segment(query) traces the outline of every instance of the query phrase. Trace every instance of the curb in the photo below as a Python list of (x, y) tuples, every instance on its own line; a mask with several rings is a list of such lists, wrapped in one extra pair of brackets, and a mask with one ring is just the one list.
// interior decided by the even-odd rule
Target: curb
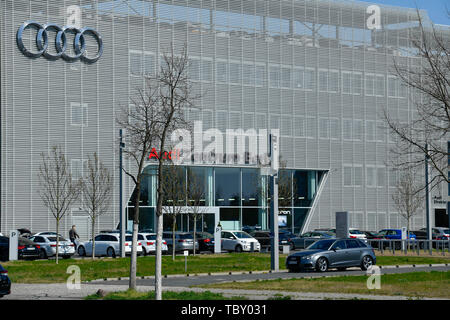
[[(208, 273), (180, 274), (166, 275), (162, 275), (163, 278), (183, 278), (201, 276), (201, 277), (212, 276), (223, 276), (234, 275), (257, 274), (267, 274), (288, 273), (288, 270), (281, 270), (277, 271), (269, 270), (263, 271), (244, 271), (230, 272)], [(392, 269), (409, 268), (444, 267), (449, 267), (450, 264), (447, 263), (443, 264), (438, 264), (406, 265), (378, 266), (381, 269)], [(87, 281), (82, 281), (82, 283), (94, 283), (112, 281), (129, 280), (129, 277), (119, 277), (115, 278), (108, 278), (98, 279)], [(154, 276), (141, 276), (135, 278), (138, 280), (154, 279)], [(325, 275), (310, 276), (302, 277), (300, 278), (325, 277), (330, 277)]]

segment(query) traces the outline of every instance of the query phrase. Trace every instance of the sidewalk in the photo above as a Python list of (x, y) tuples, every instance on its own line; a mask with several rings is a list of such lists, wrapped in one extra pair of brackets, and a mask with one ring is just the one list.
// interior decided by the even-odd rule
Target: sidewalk
[[(89, 295), (94, 294), (100, 289), (107, 292), (124, 291), (128, 289), (128, 285), (89, 285), (81, 284), (81, 288), (69, 290), (65, 284), (12, 284), (12, 294), (3, 297), (1, 300), (80, 300)], [(291, 300), (326, 300), (324, 299), (339, 300), (365, 299), (374, 300), (410, 300), (410, 297), (398, 296), (365, 295), (357, 294), (325, 293), (297, 292), (268, 291), (246, 290), (214, 289), (191, 288), (180, 287), (164, 287), (163, 291), (173, 291), (177, 292), (184, 291), (192, 291), (197, 292), (208, 291), (216, 293), (220, 293), (229, 298), (237, 296), (243, 296), (250, 300), (264, 300), (276, 298), (290, 297)], [(138, 286), (136, 290), (144, 292), (154, 290), (154, 286)], [(443, 299), (423, 298), (423, 300), (441, 300)]]

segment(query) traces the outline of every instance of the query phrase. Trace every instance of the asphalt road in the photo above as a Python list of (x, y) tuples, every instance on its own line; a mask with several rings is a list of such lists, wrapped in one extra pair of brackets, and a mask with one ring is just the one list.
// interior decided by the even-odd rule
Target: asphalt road
[[(223, 274), (201, 275), (197, 276), (193, 275), (187, 276), (168, 276), (167, 278), (163, 278), (163, 287), (187, 287), (214, 283), (240, 281), (270, 280), (271, 279), (289, 279), (307, 277), (347, 276), (366, 275), (368, 274), (358, 268), (350, 268), (345, 271), (339, 271), (331, 270), (325, 273), (309, 272), (290, 273), (285, 271), (270, 273), (241, 273), (237, 272), (232, 274)], [(388, 268), (381, 268), (381, 274), (385, 274), (404, 273), (426, 271), (450, 271), (450, 266), (441, 266), (437, 267), (410, 267)], [(88, 285), (97, 285), (100, 283), (103, 285), (124, 285), (128, 284), (128, 280), (108, 280), (110, 281), (105, 281), (86, 283)], [(137, 279), (137, 286), (150, 286), (154, 285), (154, 278), (151, 277), (147, 279)]]

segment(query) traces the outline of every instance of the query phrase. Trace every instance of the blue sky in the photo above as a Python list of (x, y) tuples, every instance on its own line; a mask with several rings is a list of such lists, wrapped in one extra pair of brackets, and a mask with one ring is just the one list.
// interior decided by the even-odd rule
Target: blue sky
[(450, 20), (448, 16), (446, 6), (450, 11), (450, 0), (366, 0), (365, 2), (377, 3), (389, 5), (399, 6), (406, 7), (415, 8), (416, 6), (427, 11), (431, 19), (435, 24), (439, 24), (450, 25)]

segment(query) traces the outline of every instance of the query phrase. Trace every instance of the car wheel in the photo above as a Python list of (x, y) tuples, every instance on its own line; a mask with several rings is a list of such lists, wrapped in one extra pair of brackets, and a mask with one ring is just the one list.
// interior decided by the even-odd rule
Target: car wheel
[(321, 257), (317, 260), (316, 265), (316, 271), (322, 272), (326, 272), (328, 269), (328, 262), (326, 258), (322, 257)]
[(82, 246), (81, 245), (78, 249), (78, 252), (79, 256), (83, 256), (82, 257), (86, 256), (86, 252), (84, 247)]
[(368, 270), (369, 268), (373, 266), (373, 261), (372, 257), (368, 256), (364, 256), (361, 262), (361, 269), (364, 271)]
[(143, 246), (142, 250), (142, 254), (143, 256), (147, 256), (147, 253), (145, 248)]
[(43, 249), (41, 249), (39, 253), (39, 259), (47, 259), (47, 255), (45, 250)]
[(111, 247), (110, 246), (107, 250), (107, 256), (110, 257), (115, 257), (115, 252), (113, 248)]
[(235, 252), (237, 253), (241, 253), (242, 251), (242, 246), (238, 245), (235, 247)]

